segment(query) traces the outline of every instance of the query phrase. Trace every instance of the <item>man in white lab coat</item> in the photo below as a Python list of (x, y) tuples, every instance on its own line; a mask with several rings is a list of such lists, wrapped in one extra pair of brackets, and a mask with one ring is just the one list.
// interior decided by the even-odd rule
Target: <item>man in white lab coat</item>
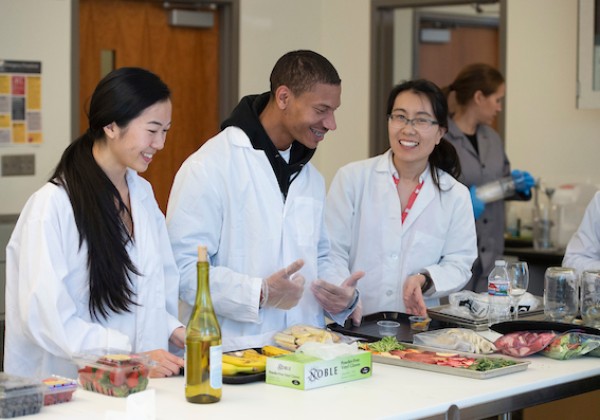
[(570, 267), (574, 268), (580, 273), (587, 270), (600, 270), (600, 192), (597, 192), (594, 197), (588, 205), (581, 224), (568, 243), (562, 265), (566, 267)]
[(270, 92), (244, 97), (222, 126), (223, 130), (187, 159), (176, 176), (167, 210), (168, 231), (181, 276), (180, 298), (191, 306), (196, 296), (196, 247), (201, 244), (207, 246), (211, 265), (210, 284), (213, 303), (222, 329), (223, 351), (260, 346), (271, 343), (274, 333), (296, 324), (324, 326), (326, 313), (342, 325), (358, 301), (356, 283), (363, 273), (356, 273), (345, 279), (335, 276), (329, 258), (329, 242), (323, 222), (325, 185), (322, 177), (309, 161), (327, 132), (336, 128), (334, 112), (340, 105), (341, 81), (337, 72), (328, 60), (315, 52), (302, 50), (287, 53), (278, 60), (272, 71)]

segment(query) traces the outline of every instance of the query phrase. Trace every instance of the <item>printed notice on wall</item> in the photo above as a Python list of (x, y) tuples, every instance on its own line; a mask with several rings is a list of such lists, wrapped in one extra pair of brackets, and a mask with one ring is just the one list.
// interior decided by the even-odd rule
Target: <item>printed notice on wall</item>
[(0, 146), (23, 144), (42, 144), (41, 99), (41, 62), (35, 61), (13, 61), (0, 59)]

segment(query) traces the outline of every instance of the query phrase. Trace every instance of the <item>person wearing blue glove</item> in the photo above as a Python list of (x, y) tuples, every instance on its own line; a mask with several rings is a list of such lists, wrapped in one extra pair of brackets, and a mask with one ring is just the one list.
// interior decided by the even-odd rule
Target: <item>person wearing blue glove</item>
[(485, 203), (477, 197), (476, 189), (476, 185), (471, 185), (469, 189), (470, 192), (473, 209), (475, 220), (479, 219), (479, 218), (484, 211), (485, 209)]
[(487, 278), (494, 265), (494, 261), (504, 254), (505, 205), (503, 200), (484, 203), (477, 197), (477, 190), (485, 184), (512, 176), (515, 182), (516, 194), (508, 199), (527, 200), (531, 199), (531, 188), (535, 183), (533, 177), (528, 172), (520, 170), (511, 171), (510, 163), (504, 149), (504, 144), (500, 136), (492, 127), (496, 116), (502, 109), (502, 101), (505, 94), (505, 81), (503, 75), (496, 69), (486, 64), (471, 64), (462, 69), (455, 80), (443, 90), (450, 102), (455, 105), (451, 112), (448, 131), (445, 137), (455, 148), (459, 157), (462, 173), (458, 180), (470, 188), (471, 196), (476, 221), (478, 257), (472, 268), (472, 279), (464, 288), (480, 292), (487, 290)]
[(535, 185), (535, 180), (533, 176), (529, 172), (517, 170), (512, 170), (511, 175), (515, 184), (515, 189), (518, 194), (522, 194), (526, 197), (531, 197), (531, 190)]

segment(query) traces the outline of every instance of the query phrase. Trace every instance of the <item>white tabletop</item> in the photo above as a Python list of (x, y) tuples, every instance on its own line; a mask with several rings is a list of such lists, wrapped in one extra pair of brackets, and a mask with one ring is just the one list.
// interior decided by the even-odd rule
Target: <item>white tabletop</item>
[[(453, 403), (461, 409), (501, 400), (511, 401), (512, 397), (530, 391), (545, 389), (551, 394), (557, 385), (582, 380), (593, 382), (595, 387), (600, 387), (597, 380), (591, 379), (600, 375), (600, 358), (586, 357), (565, 361), (559, 361), (536, 355), (525, 359), (531, 361), (527, 370), (499, 377), (487, 379), (473, 379), (403, 367), (373, 363), (373, 374), (371, 378), (305, 391), (258, 383), (239, 385), (224, 385), (222, 400), (216, 404), (200, 405), (187, 403), (184, 396), (184, 377), (151, 380), (148, 387), (156, 391), (156, 420), (212, 418), (226, 419), (243, 417), (267, 419), (327, 419), (420, 418), (445, 414)], [(110, 397), (79, 389), (74, 393), (72, 402), (44, 407), (40, 414), (19, 418), (58, 419), (105, 419), (107, 410), (126, 411), (126, 399)], [(575, 391), (584, 393), (590, 389)], [(564, 396), (556, 394), (553, 398)]]

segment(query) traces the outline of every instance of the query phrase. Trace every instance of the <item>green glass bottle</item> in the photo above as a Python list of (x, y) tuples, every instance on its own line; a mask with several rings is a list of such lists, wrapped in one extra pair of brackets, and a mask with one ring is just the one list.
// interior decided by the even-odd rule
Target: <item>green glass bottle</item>
[(206, 247), (200, 245), (198, 252), (197, 273), (198, 281), (196, 298), (192, 313), (186, 329), (185, 364), (185, 395), (188, 402), (201, 404), (218, 402), (221, 398), (222, 392), (222, 343), (220, 327), (211, 300), (209, 285), (209, 266)]

